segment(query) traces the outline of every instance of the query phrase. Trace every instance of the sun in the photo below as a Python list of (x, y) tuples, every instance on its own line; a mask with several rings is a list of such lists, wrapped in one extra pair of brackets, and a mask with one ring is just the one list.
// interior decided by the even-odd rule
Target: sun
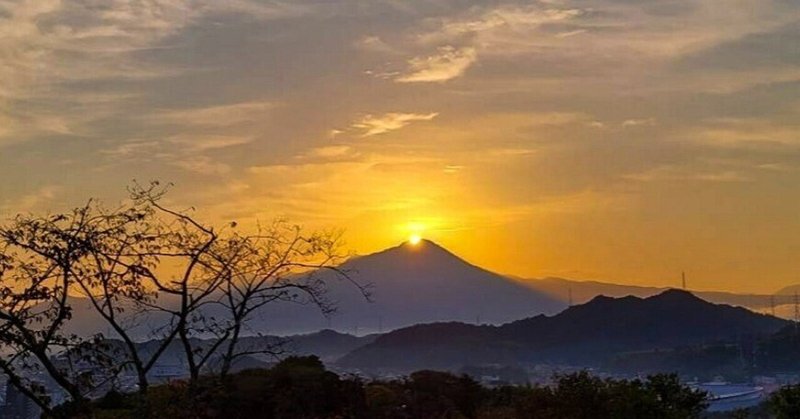
[(408, 242), (412, 245), (417, 245), (422, 241), (422, 237), (418, 234), (413, 234), (409, 236)]

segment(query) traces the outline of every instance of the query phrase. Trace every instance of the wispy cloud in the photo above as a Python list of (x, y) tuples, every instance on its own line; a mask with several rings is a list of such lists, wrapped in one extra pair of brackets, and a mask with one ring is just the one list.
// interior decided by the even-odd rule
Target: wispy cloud
[(409, 61), (409, 65), (408, 74), (399, 76), (394, 80), (404, 83), (427, 82), (444, 82), (458, 77), (464, 74), (469, 67), (477, 60), (477, 53), (474, 47), (466, 47), (458, 49), (451, 46), (446, 46), (439, 49), (437, 54), (424, 57), (415, 57)]
[[(566, 21), (579, 16), (582, 12), (578, 9), (560, 9), (550, 6), (532, 5), (527, 7), (513, 6), (503, 6), (485, 9), (473, 9), (464, 16), (443, 19), (436, 29), (419, 34), (416, 41), (422, 45), (440, 45), (434, 54), (416, 56), (409, 61), (407, 71), (394, 79), (399, 82), (444, 82), (462, 76), (470, 66), (477, 62), (480, 54), (513, 53), (523, 44), (520, 40), (531, 36), (532, 32), (543, 25)], [(585, 30), (575, 30), (573, 35)]]
[(362, 137), (367, 137), (382, 134), (401, 129), (414, 122), (419, 121), (428, 121), (432, 120), (440, 114), (436, 113), (420, 114), (414, 113), (388, 113), (381, 116), (377, 116), (369, 115), (365, 117), (360, 121), (352, 126), (363, 131)]
[(725, 169), (716, 171), (700, 170), (690, 168), (671, 165), (665, 165), (639, 173), (624, 175), (624, 179), (632, 180), (642, 182), (688, 181), (721, 182), (747, 182), (753, 180), (738, 170)]
[(775, 147), (800, 147), (800, 127), (795, 124), (778, 123), (769, 119), (761, 118), (718, 118), (706, 121), (703, 125), (692, 130), (694, 138), (704, 143), (718, 147), (733, 148), (758, 148), (767, 149)]
[(245, 136), (223, 135), (199, 135), (183, 134), (167, 138), (168, 142), (176, 145), (183, 149), (189, 149), (200, 152), (210, 150), (214, 150), (247, 144), (254, 140), (250, 137)]
[(630, 128), (644, 126), (652, 126), (656, 124), (655, 118), (636, 118), (624, 120), (621, 124), (621, 128)]
[(189, 125), (198, 126), (207, 126), (224, 127), (265, 119), (270, 111), (276, 108), (279, 105), (269, 102), (246, 102), (205, 107), (162, 111), (150, 117), (158, 122), (176, 124), (183, 126)]
[[(478, 8), (472, 9), (462, 16), (444, 19), (438, 29), (420, 35), (419, 39), (423, 42), (434, 43), (446, 40), (450, 41), (467, 37), (473, 38), (476, 45), (489, 46), (493, 43), (510, 41), (510, 36), (528, 33), (544, 25), (568, 21), (581, 15), (585, 11), (575, 8), (559, 8), (552, 5), (540, 3), (525, 6), (509, 5), (496, 6), (482, 9)], [(519, 45), (519, 40), (514, 43)]]
[(310, 156), (322, 158), (331, 158), (344, 156), (349, 154), (353, 152), (352, 146), (344, 145), (332, 145), (328, 146), (324, 146), (315, 148), (309, 153)]
[(231, 169), (230, 165), (217, 161), (208, 156), (200, 155), (190, 155), (186, 156), (179, 156), (175, 159), (170, 160), (170, 164), (191, 172), (204, 175), (221, 175), (229, 172)]
[(203, 135), (181, 134), (165, 138), (145, 140), (141, 139), (130, 140), (101, 151), (102, 154), (111, 158), (117, 162), (125, 160), (130, 161), (158, 161), (164, 164), (177, 167), (187, 171), (205, 175), (217, 175), (227, 173), (231, 171), (230, 165), (221, 161), (219, 157), (210, 153), (233, 147), (244, 145), (252, 142), (253, 138), (246, 136), (222, 135)]
[[(76, 104), (87, 107), (86, 98), (93, 100), (100, 94), (108, 94), (98, 87), (95, 91), (92, 86), (110, 82), (137, 83), (177, 76), (196, 69), (162, 61), (141, 59), (142, 52), (171, 47), (168, 40), (208, 16), (224, 14), (247, 14), (250, 18), (267, 19), (300, 15), (309, 8), (282, 1), (259, 2), (250, 0), (217, 1), (213, 0), (156, 0), (132, 2), (125, 0), (108, 0), (100, 7), (94, 2), (82, 0), (21, 0), (0, 2), (0, 94), (0, 145), (56, 133), (62, 135), (85, 134), (92, 124), (108, 116), (117, 114), (125, 104), (124, 100), (106, 101), (102, 107), (76, 110)], [(75, 90), (74, 85), (82, 85), (83, 89)]]
[(0, 202), (0, 215), (6, 216), (15, 213), (22, 213), (46, 209), (49, 204), (58, 197), (62, 190), (61, 187), (54, 185), (45, 185), (15, 200), (11, 201)]

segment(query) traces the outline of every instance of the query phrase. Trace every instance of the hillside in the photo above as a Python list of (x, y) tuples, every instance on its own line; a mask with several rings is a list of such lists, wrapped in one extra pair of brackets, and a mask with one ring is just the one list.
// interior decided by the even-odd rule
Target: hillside
[[(611, 297), (623, 297), (631, 295), (644, 298), (656, 295), (670, 289), (666, 287), (661, 287), (615, 284), (607, 282), (578, 280), (552, 277), (530, 279), (514, 278), (521, 284), (534, 290), (548, 295), (562, 301), (567, 302), (571, 299), (573, 304), (581, 304), (601, 295)], [(788, 287), (779, 291), (775, 295), (738, 293), (718, 291), (699, 291), (691, 290), (692, 293), (705, 300), (713, 303), (734, 305), (744, 307), (752, 310), (765, 312), (770, 310), (773, 304), (777, 306), (791, 304), (794, 291), (792, 287)], [(800, 292), (800, 285), (796, 288)]]
[(340, 365), (353, 368), (378, 368), (397, 369), (440, 368), (450, 369), (469, 364), (523, 362), (549, 362), (579, 365), (596, 365), (618, 352), (680, 346), (727, 339), (742, 335), (770, 334), (787, 325), (787, 321), (749, 311), (743, 308), (712, 304), (684, 291), (670, 290), (649, 298), (627, 297), (620, 298), (598, 297), (585, 304), (572, 307), (554, 316), (537, 316), (495, 327), (460, 324), (429, 324), (403, 329), (381, 336), (372, 343), (350, 353), (339, 361)]

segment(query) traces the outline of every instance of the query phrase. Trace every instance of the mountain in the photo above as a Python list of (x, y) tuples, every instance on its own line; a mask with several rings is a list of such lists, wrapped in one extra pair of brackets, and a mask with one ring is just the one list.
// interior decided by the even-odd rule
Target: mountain
[[(339, 267), (349, 273), (353, 281), (368, 286), (371, 301), (367, 301), (355, 285), (348, 281), (337, 280), (333, 274), (321, 273), (320, 277), (327, 283), (329, 298), (337, 304), (337, 312), (329, 319), (325, 319), (314, 307), (288, 303), (278, 303), (265, 306), (254, 321), (254, 328), (267, 327), (270, 333), (291, 333), (315, 331), (326, 328), (358, 334), (378, 332), (424, 323), (454, 321), (473, 323), (499, 324), (542, 313), (553, 314), (565, 308), (565, 303), (537, 291), (530, 289), (507, 277), (490, 272), (467, 262), (433, 242), (424, 240), (415, 245), (407, 243), (372, 254), (353, 258)], [(261, 318), (266, 319), (262, 325), (258, 323)]]
[[(521, 284), (529, 288), (565, 302), (572, 300), (572, 304), (581, 304), (587, 302), (597, 296), (622, 297), (631, 295), (644, 298), (659, 294), (671, 288), (665, 287), (658, 287), (626, 285), (594, 281), (583, 281), (560, 278), (549, 277), (530, 279), (514, 278)], [(748, 308), (755, 311), (769, 312), (771, 307), (791, 303), (790, 295), (794, 293), (790, 286), (774, 295), (758, 294), (744, 294), (716, 291), (691, 291), (697, 296), (713, 303), (734, 305)], [(800, 285), (796, 288), (800, 292)]]
[[(443, 322), (482, 323), (496, 325), (540, 314), (553, 314), (567, 307), (571, 293), (573, 303), (584, 303), (599, 295), (614, 297), (634, 296), (649, 297), (664, 292), (665, 288), (633, 286), (553, 278), (527, 280), (503, 276), (472, 265), (431, 241), (423, 241), (416, 245), (406, 243), (372, 254), (353, 258), (339, 267), (349, 272), (354, 282), (370, 285), (371, 301), (367, 301), (356, 286), (329, 273), (319, 273), (329, 289), (328, 297), (337, 307), (337, 311), (328, 319), (313, 305), (277, 301), (262, 307), (252, 318), (248, 328), (254, 332), (271, 335), (286, 335), (312, 332), (328, 329), (359, 335), (386, 331), (422, 323)], [(771, 313), (770, 305), (774, 302), (778, 314), (793, 315), (793, 311), (780, 305), (790, 303), (791, 295), (773, 297), (711, 292), (701, 292), (696, 295), (712, 302), (733, 304)], [(73, 321), (69, 325), (69, 332), (84, 335), (109, 330), (106, 324), (96, 315), (88, 302), (75, 297)], [(137, 319), (136, 338), (145, 339), (151, 337), (151, 331), (169, 320), (164, 315), (155, 314)], [(219, 318), (227, 314), (209, 306), (207, 315)]]
[[(285, 336), (256, 336), (244, 337), (240, 340), (238, 350), (246, 352), (254, 351), (251, 355), (245, 356), (237, 359), (234, 364), (234, 371), (249, 368), (263, 368), (275, 362), (278, 358), (266, 352), (256, 353), (260, 351), (272, 350), (274, 355), (283, 356), (303, 356), (314, 355), (320, 358), (323, 362), (330, 363), (350, 352), (364, 345), (371, 343), (376, 339), (378, 335), (355, 336), (330, 330), (324, 330), (308, 334)], [(153, 371), (154, 376), (158, 376), (158, 370), (167, 367), (186, 374), (186, 361), (184, 349), (178, 340), (171, 343), (160, 357), (156, 367)], [(148, 340), (138, 344), (140, 353), (147, 360), (161, 344), (159, 340)], [(193, 339), (192, 345), (203, 350), (207, 349), (216, 341), (199, 339)], [(120, 340), (110, 340), (106, 342), (112, 346), (117, 345), (120, 351), (124, 351)], [(212, 357), (209, 365), (218, 366), (219, 357)]]
[(797, 285), (791, 285), (778, 290), (776, 294), (784, 296), (789, 296), (793, 298), (795, 294), (800, 294), (800, 284), (795, 284)]
[(266, 344), (279, 341), (284, 342), (284, 349), (287, 354), (299, 356), (317, 355), (324, 362), (331, 362), (360, 347), (373, 342), (379, 336), (374, 334), (362, 336), (355, 336), (326, 329), (318, 332), (284, 337), (248, 337), (242, 339), (242, 347), (261, 347)]
[(743, 308), (709, 303), (685, 291), (669, 290), (651, 297), (643, 298), (630, 296), (621, 298), (597, 297), (585, 304), (574, 306), (554, 316), (539, 315), (498, 326), (479, 326), (453, 323), (420, 325), (391, 332), (379, 337), (372, 343), (357, 349), (343, 357), (339, 362), (342, 367), (366, 369), (379, 368), (406, 370), (425, 368), (454, 369), (471, 364), (496, 363), (560, 363), (576, 365), (597, 365), (617, 353), (688, 345), (734, 338), (743, 335), (771, 334), (789, 323), (784, 320), (752, 312)]
[[(330, 271), (318, 271), (317, 278), (323, 280), (328, 291), (326, 297), (335, 304), (336, 311), (327, 319), (315, 305), (278, 301), (267, 304), (254, 313), (248, 324), (248, 330), (267, 335), (295, 335), (328, 329), (360, 335), (382, 332), (421, 323), (444, 321), (476, 322), (492, 324), (499, 324), (541, 313), (551, 314), (566, 308), (565, 303), (535, 290), (530, 289), (511, 279), (472, 265), (431, 241), (424, 240), (415, 245), (407, 243), (376, 253), (352, 258), (338, 268), (349, 273), (352, 282), (338, 277)], [(72, 297), (74, 316), (68, 327), (68, 332), (87, 336), (102, 331), (113, 337), (108, 327), (85, 298)], [(133, 330), (136, 338), (143, 340), (153, 337), (151, 332), (170, 320), (163, 312), (137, 317)], [(227, 315), (220, 306), (207, 306), (204, 312), (207, 317), (221, 318)], [(354, 283), (367, 286), (370, 296), (368, 301)], [(162, 304), (169, 305), (168, 300), (161, 300)]]

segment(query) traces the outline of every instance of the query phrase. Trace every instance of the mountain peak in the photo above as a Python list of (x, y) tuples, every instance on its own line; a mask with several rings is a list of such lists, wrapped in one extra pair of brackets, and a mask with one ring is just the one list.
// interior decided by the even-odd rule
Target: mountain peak
[(449, 259), (464, 262), (461, 258), (435, 242), (428, 239), (421, 239), (417, 242), (405, 241), (397, 245), (366, 256), (385, 256), (407, 260), (438, 260)]
[(419, 251), (441, 251), (448, 252), (444, 247), (429, 239), (422, 238), (417, 241), (407, 240), (403, 242), (394, 248), (400, 248), (408, 250)]
[(601, 306), (614, 306), (623, 303), (653, 305), (653, 304), (674, 306), (677, 305), (694, 305), (698, 304), (706, 305), (710, 303), (685, 290), (670, 288), (658, 294), (649, 297), (643, 298), (631, 295), (623, 297), (613, 297), (602, 295), (598, 295), (585, 304), (575, 306), (573, 308)]
[(683, 289), (670, 288), (656, 295), (647, 298), (647, 300), (659, 301), (680, 302), (697, 302), (708, 303), (708, 302), (698, 297), (691, 292)]

